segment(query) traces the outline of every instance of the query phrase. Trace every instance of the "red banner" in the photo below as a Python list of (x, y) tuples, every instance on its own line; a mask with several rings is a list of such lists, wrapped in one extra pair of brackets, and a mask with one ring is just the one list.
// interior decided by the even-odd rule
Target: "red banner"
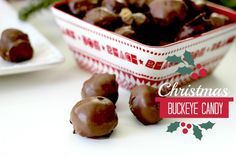
[(229, 102), (235, 101), (233, 97), (216, 97), (218, 98), (212, 97), (193, 97), (189, 98), (181, 97), (161, 98), (157, 97), (155, 101), (160, 102), (160, 114), (161, 118), (228, 118), (229, 116)]

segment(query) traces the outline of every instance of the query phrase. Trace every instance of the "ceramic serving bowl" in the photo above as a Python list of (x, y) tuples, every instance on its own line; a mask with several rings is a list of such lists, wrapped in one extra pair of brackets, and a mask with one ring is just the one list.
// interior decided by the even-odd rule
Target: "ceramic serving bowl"
[[(77, 18), (62, 10), (60, 6), (65, 5), (65, 2), (60, 2), (53, 5), (52, 10), (61, 29), (64, 35), (64, 37), (70, 49), (73, 53), (79, 66), (93, 73), (113, 73), (117, 75), (117, 80), (122, 87), (129, 89), (136, 85), (145, 84), (155, 87), (159, 87), (162, 83), (169, 82), (171, 83), (178, 82), (180, 86), (195, 80), (197, 80), (192, 75), (199, 72), (195, 65), (200, 64), (208, 72), (203, 75), (211, 73), (219, 63), (232, 45), (236, 34), (236, 23), (232, 23), (214, 30), (180, 41), (163, 46), (148, 46), (114, 33), (90, 24), (82, 20)], [(223, 14), (229, 17), (232, 21), (236, 22), (236, 13), (231, 10), (209, 2), (209, 7), (215, 12)], [(177, 59), (183, 58), (183, 63)]]

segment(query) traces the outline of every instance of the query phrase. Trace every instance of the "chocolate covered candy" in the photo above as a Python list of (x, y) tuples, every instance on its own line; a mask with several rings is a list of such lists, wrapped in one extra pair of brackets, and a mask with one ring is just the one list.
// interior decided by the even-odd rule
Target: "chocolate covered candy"
[(206, 5), (206, 1), (204, 0), (184, 0), (184, 1), (188, 6), (191, 11), (191, 13), (197, 14), (203, 12), (205, 11), (203, 10), (205, 10), (207, 6)]
[(103, 6), (105, 7), (109, 10), (114, 12), (115, 13), (120, 13), (121, 9), (127, 7), (128, 5), (126, 1), (127, 0), (103, 0), (102, 5)]
[(150, 11), (154, 19), (156, 24), (158, 24), (162, 26), (169, 26), (175, 22), (182, 22), (186, 19), (188, 12), (188, 10), (187, 6), (183, 0), (153, 0), (153, 1), (149, 3), (149, 5)]
[(128, 4), (131, 6), (136, 6), (137, 8), (141, 8), (146, 4), (147, 0), (127, 0)]
[(73, 108), (70, 115), (70, 121), (72, 124), (74, 129), (74, 133), (79, 134), (82, 136), (91, 138), (95, 138), (102, 137), (110, 135), (115, 127), (117, 126), (118, 122), (118, 118), (115, 109), (116, 108), (114, 104), (108, 99), (104, 97), (98, 96), (100, 97), (92, 97), (86, 98), (76, 104)]
[(105, 97), (109, 99), (115, 104), (118, 98), (118, 84), (116, 81), (116, 77), (115, 75), (107, 74), (94, 74), (90, 79), (84, 82), (82, 90), (82, 96), (83, 98), (95, 96), (101, 96)]
[(73, 0), (69, 2), (69, 7), (72, 13), (79, 17), (84, 17), (87, 11), (89, 11), (89, 10), (94, 8), (98, 2), (99, 1), (85, 0)]
[(29, 40), (28, 35), (17, 29), (8, 29), (4, 31), (3, 31), (1, 36), (0, 43), (0, 54), (3, 59), (7, 61), (14, 62), (20, 62), (28, 60), (32, 58), (33, 56), (33, 49), (31, 45)]
[(129, 102), (131, 111), (139, 121), (145, 125), (155, 124), (161, 120), (160, 115), (159, 103), (155, 102), (155, 98), (157, 97), (156, 89), (146, 85), (142, 85), (140, 86), (136, 86), (136, 87), (132, 89), (130, 98)]
[(120, 17), (114, 13), (103, 7), (98, 7), (93, 9), (89, 11), (88, 11), (83, 19), (85, 21), (90, 23), (101, 27), (110, 30), (115, 30), (113, 29), (120, 27), (122, 23)]
[(133, 14), (134, 22), (133, 20), (132, 27), (135, 32), (136, 32), (136, 36), (137, 36), (136, 40), (144, 44), (149, 45), (159, 45), (159, 31), (156, 25), (153, 23), (152, 18), (150, 13), (146, 13), (146, 14), (138, 12)]
[(147, 5), (150, 0), (126, 0), (128, 4), (130, 9), (134, 12), (144, 12), (148, 11), (148, 5)]
[[(68, 2), (73, 14), (82, 19), (90, 23), (125, 36), (147, 45), (156, 46), (162, 46), (168, 44), (197, 35), (230, 23), (229, 18), (218, 13), (213, 13), (211, 8), (207, 5), (206, 0), (73, 0)], [(202, 14), (206, 14), (202, 23), (195, 25), (189, 25), (188, 21), (192, 21)], [(133, 38), (134, 31), (136, 36)], [(131, 28), (125, 26), (131, 26)]]

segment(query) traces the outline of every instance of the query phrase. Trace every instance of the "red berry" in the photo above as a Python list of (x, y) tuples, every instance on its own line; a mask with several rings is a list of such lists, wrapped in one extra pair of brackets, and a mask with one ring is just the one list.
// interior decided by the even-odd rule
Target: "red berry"
[(207, 70), (205, 69), (201, 69), (199, 72), (199, 73), (201, 77), (205, 77), (207, 74)]
[(186, 128), (182, 130), (183, 134), (187, 134), (188, 132), (188, 128), (187, 130)]
[(202, 67), (202, 65), (201, 64), (197, 64), (196, 67), (197, 69), (201, 69)]
[(191, 129), (192, 125), (191, 124), (187, 124), (187, 128), (190, 129)]
[(185, 127), (185, 123), (183, 121), (181, 124), (182, 127)]
[(191, 78), (194, 80), (198, 79), (198, 74), (196, 73), (192, 73)]

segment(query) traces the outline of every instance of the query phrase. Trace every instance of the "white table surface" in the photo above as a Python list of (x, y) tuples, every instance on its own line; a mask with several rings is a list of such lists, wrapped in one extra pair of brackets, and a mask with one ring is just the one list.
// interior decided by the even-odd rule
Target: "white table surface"
[[(120, 88), (120, 97), (117, 106), (117, 110), (119, 118), (119, 124), (109, 139), (98, 140), (88, 139), (72, 134), (72, 127), (69, 121), (69, 117), (71, 109), (75, 103), (81, 99), (80, 92), (83, 82), (92, 75), (79, 68), (76, 64), (72, 55), (68, 49), (55, 22), (53, 17), (49, 11), (43, 11), (30, 20), (30, 23), (55, 45), (66, 57), (66, 61), (64, 64), (52, 69), (43, 71), (9, 76), (0, 77), (0, 157), (32, 157), (55, 156), (73, 157), (84, 156), (102, 156), (106, 157), (111, 156), (157, 156), (155, 157), (164, 156), (224, 156), (231, 157), (236, 155), (235, 145), (236, 147), (236, 106), (232, 102), (230, 106), (230, 119), (210, 119), (211, 121), (216, 123), (213, 130), (205, 131), (202, 141), (195, 139), (191, 134), (185, 135), (181, 134), (181, 131), (171, 134), (166, 132), (167, 126), (171, 122), (177, 121), (179, 119), (166, 119), (162, 121), (157, 125), (151, 126), (143, 126), (137, 122), (129, 110), (128, 105), (129, 92)], [(231, 92), (231, 96), (236, 96), (236, 46), (234, 46), (214, 73), (210, 76), (191, 84), (195, 86), (201, 85), (205, 87), (217, 88), (215, 87), (229, 88)], [(197, 123), (207, 122), (209, 119), (185, 119), (184, 121), (192, 123)]]

